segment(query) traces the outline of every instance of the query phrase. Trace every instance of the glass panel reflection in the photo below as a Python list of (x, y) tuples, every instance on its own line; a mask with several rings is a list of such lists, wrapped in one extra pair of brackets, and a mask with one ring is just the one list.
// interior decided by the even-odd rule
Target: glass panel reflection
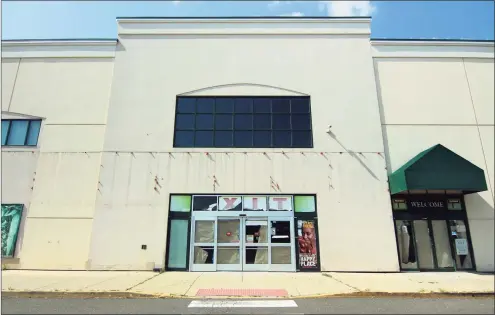
[(271, 243), (286, 243), (286, 244), (290, 243), (291, 234), (290, 223), (289, 221), (272, 221), (271, 224)]
[(440, 268), (450, 268), (454, 267), (451, 248), (449, 239), (447, 223), (444, 221), (435, 220), (431, 221), (433, 230), (433, 235), (435, 243), (436, 256), (439, 269)]
[(245, 249), (246, 263), (247, 264), (268, 264), (268, 247), (246, 247)]
[(218, 247), (217, 259), (217, 263), (220, 264), (240, 264), (240, 258), (239, 247)]
[(232, 219), (230, 220), (219, 220), (218, 224), (217, 243), (239, 243), (240, 239), (240, 219)]
[(285, 247), (272, 247), (271, 250), (271, 264), (291, 264), (291, 247), (287, 246), (283, 246)]
[(245, 240), (246, 244), (264, 243), (268, 243), (268, 224), (267, 220), (246, 220), (246, 238)]
[(456, 267), (458, 270), (469, 269), (473, 269), (473, 264), (470, 252), (469, 247), (467, 232), (466, 226), (463, 220), (451, 220), (450, 222), (451, 232), (455, 253)]
[(196, 243), (213, 243), (214, 241), (214, 230), (215, 222), (213, 221), (195, 221), (195, 237), (194, 239)]
[(397, 234), (397, 241), (399, 250), (401, 269), (417, 269), (418, 267), (417, 259), (416, 255), (414, 238), (413, 227), (411, 221), (406, 221), (398, 220), (395, 222)]
[(194, 252), (193, 263), (196, 264), (213, 264), (214, 251), (214, 247), (212, 246), (195, 246), (194, 248)]
[(434, 269), (435, 267), (433, 255), (432, 250), (431, 241), (429, 233), (428, 222), (424, 220), (414, 220), (414, 226), (416, 241), (417, 253), (418, 251), (419, 267), (422, 269)]

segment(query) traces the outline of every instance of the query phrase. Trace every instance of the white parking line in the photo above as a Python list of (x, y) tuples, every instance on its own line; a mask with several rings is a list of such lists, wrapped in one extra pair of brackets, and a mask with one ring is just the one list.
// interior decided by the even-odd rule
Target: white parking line
[(291, 300), (240, 300), (236, 301), (232, 300), (209, 300), (205, 301), (193, 301), (189, 304), (188, 308), (277, 308), (294, 307), (298, 307), (295, 301)]

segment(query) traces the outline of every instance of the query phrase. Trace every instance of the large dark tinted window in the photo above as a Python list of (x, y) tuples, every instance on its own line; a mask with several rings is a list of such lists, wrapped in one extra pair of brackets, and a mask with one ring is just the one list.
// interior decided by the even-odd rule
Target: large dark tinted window
[(2, 139), (1, 146), (35, 146), (37, 145), (39, 133), (41, 125), (41, 120), (2, 120)]
[(213, 147), (260, 148), (313, 148), (310, 102), (310, 97), (177, 97), (177, 104), (175, 122), (174, 147)]

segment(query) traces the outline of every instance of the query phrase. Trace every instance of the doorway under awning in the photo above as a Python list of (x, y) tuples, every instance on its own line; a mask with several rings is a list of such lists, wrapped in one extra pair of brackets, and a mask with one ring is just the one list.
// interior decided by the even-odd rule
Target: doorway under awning
[(392, 195), (412, 191), (425, 190), (462, 191), (463, 194), (467, 194), (479, 192), (488, 190), (484, 172), (482, 169), (440, 144), (434, 146), (423, 151), (418, 154), (389, 176), (389, 180), (390, 192)]

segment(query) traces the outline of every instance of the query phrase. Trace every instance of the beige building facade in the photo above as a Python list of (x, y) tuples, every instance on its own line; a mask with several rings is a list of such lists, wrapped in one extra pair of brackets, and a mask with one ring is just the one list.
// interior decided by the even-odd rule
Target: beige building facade
[(2, 41), (2, 235), (2, 262), (6, 268), (60, 270), (304, 271), (395, 272), (410, 270), (463, 270), (494, 272), (494, 41), (370, 40), (370, 18), (254, 18), (170, 19), (118, 18), (118, 40)]

